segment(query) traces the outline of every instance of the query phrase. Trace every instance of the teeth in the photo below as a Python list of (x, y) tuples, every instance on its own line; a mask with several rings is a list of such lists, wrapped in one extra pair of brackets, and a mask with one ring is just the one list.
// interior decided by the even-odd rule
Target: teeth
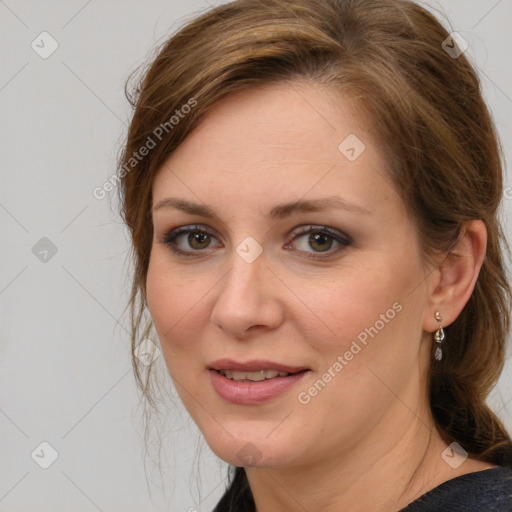
[(227, 378), (232, 380), (239, 381), (245, 380), (256, 381), (262, 381), (266, 379), (271, 379), (277, 377), (285, 377), (290, 375), (286, 372), (274, 370), (269, 370), (248, 372), (228, 370), (220, 370), (220, 373)]

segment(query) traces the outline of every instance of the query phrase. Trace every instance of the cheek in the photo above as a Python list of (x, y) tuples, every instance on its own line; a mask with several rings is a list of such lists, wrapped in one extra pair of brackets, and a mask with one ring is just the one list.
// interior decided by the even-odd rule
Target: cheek
[[(395, 394), (406, 386), (409, 372), (415, 371), (421, 325), (417, 320), (419, 310), (411, 301), (412, 297), (408, 296), (404, 305), (407, 288), (395, 280), (394, 285), (384, 279), (368, 279), (364, 277), (351, 287), (347, 281), (344, 288), (339, 287), (326, 294), (309, 295), (319, 318), (309, 315), (310, 321), (301, 323), (301, 330), (316, 353), (318, 364), (314, 378), (299, 390), (297, 410), (309, 417), (316, 417), (326, 436), (354, 438), (370, 429), (389, 409), (395, 401)], [(368, 281), (369, 286), (360, 286), (363, 281)]]
[[(311, 343), (318, 357), (320, 373), (331, 370), (331, 374), (348, 376), (343, 385), (343, 390), (353, 389), (352, 396), (368, 393), (373, 384), (382, 387), (374, 378), (368, 379), (368, 370), (372, 369), (378, 374), (403, 373), (404, 361), (413, 366), (418, 355), (418, 346), (421, 335), (421, 324), (422, 292), (421, 286), (412, 294), (411, 276), (417, 275), (412, 268), (413, 262), (409, 264), (405, 261), (395, 264), (380, 257), (379, 263), (367, 264), (362, 268), (353, 268), (334, 282), (308, 288), (304, 301), (310, 308), (300, 321), (303, 334)], [(337, 386), (330, 386), (333, 392)]]
[[(382, 322), (395, 319), (397, 306), (393, 307), (395, 303), (402, 302), (404, 291), (403, 283), (393, 275), (391, 269), (379, 265), (374, 267), (368, 266), (359, 269), (353, 268), (334, 279), (314, 286), (309, 283), (302, 293), (306, 307), (304, 318), (309, 318), (308, 322), (303, 322), (303, 328), (311, 331), (311, 335), (316, 331), (316, 338), (320, 343), (322, 339), (331, 340), (326, 346), (330, 346), (337, 351), (343, 348), (359, 335), (364, 339), (364, 333), (377, 322), (380, 331), (383, 327)], [(380, 318), (384, 314), (384, 321)]]
[(328, 335), (314, 337), (314, 325), (303, 326), (317, 342), (316, 350), (323, 365), (318, 371), (331, 373), (321, 380), (336, 381), (334, 385), (329, 385), (330, 392), (323, 394), (325, 400), (331, 400), (349, 407), (372, 409), (376, 397), (389, 398), (387, 389), (378, 378), (384, 379), (392, 389), (400, 389), (408, 377), (408, 373), (416, 372), (422, 330), (421, 321), (424, 305), (424, 288), (417, 283), (418, 273), (413, 270), (414, 261), (408, 263), (405, 259), (395, 264), (390, 261), (367, 266), (360, 271), (353, 270), (348, 278), (341, 279), (324, 294), (317, 290), (309, 295), (321, 322), (316, 322), (317, 327)]
[(179, 272), (174, 271), (161, 256), (157, 255), (150, 260), (146, 282), (148, 308), (160, 340), (163, 353), (168, 365), (177, 366), (186, 354), (192, 354), (199, 340), (198, 332), (201, 328), (198, 315), (201, 311), (201, 296), (205, 293), (204, 284), (198, 280), (191, 280)]

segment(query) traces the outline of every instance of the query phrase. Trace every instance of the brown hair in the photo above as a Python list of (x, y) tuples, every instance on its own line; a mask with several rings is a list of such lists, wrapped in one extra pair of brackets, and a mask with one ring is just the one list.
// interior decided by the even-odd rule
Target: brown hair
[[(512, 466), (512, 444), (509, 434), (484, 401), (503, 368), (509, 320), (511, 290), (506, 278), (501, 245), (504, 241), (496, 213), (502, 196), (502, 168), (495, 128), (481, 94), (478, 77), (464, 54), (452, 59), (441, 44), (449, 35), (431, 13), (410, 0), (238, 0), (218, 7), (191, 21), (160, 48), (159, 53), (144, 73), (131, 99), (134, 112), (122, 158), (122, 213), (133, 239), (134, 276), (131, 296), (132, 348), (151, 330), (151, 321), (142, 327), (146, 309), (145, 285), (153, 234), (151, 215), (153, 178), (169, 154), (189, 135), (200, 119), (227, 95), (243, 89), (300, 78), (331, 86), (353, 98), (374, 123), (374, 131), (389, 162), (391, 179), (416, 223), (426, 255), (449, 251), (459, 238), (464, 222), (483, 219), (489, 235), (486, 256), (473, 294), (459, 317), (447, 329), (442, 362), (433, 361), (428, 381), (431, 410), (439, 432), (447, 442), (458, 441), (475, 459)], [(154, 149), (134, 165), (128, 165), (132, 156), (154, 136), (157, 126), (169, 128)], [(151, 404), (150, 366), (143, 377), (137, 357), (132, 357), (136, 379)], [(243, 495), (248, 485), (242, 468), (237, 471), (227, 502)], [(198, 103), (175, 124), (167, 122), (174, 113), (192, 100)]]

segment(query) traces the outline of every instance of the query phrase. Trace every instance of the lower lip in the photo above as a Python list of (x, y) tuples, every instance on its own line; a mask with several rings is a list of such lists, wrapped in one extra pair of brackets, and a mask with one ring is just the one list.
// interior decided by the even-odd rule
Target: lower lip
[(280, 395), (288, 390), (301, 380), (309, 371), (302, 372), (285, 377), (278, 377), (261, 381), (252, 382), (248, 381), (236, 381), (225, 377), (215, 370), (209, 370), (213, 387), (220, 397), (231, 403), (245, 405), (253, 405), (262, 403), (270, 400)]

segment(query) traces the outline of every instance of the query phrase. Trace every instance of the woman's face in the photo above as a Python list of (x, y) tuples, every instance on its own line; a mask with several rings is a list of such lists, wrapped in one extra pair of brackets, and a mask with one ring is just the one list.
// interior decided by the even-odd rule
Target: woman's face
[(216, 107), (166, 162), (155, 178), (153, 190), (154, 239), (147, 278), (147, 299), (168, 368), (184, 404), (216, 455), (236, 466), (282, 467), (312, 463), (316, 460), (334, 460), (372, 439), (399, 437), (401, 426), (421, 410), (430, 342), (423, 328), (428, 306), (428, 283), (415, 228), (386, 173), (385, 163), (368, 128), (350, 102), (333, 91), (299, 82), (239, 92)]

